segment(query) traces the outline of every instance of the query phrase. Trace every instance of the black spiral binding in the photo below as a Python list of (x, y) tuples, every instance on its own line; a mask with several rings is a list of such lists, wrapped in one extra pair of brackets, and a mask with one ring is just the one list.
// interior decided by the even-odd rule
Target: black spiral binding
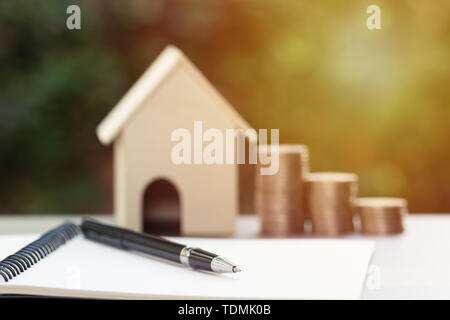
[(15, 253), (9, 256), (0, 262), (0, 282), (1, 282), (2, 277), (5, 283), (29, 268), (68, 241), (81, 234), (80, 228), (75, 224), (71, 222), (66, 222), (56, 228), (49, 231), (36, 240)]

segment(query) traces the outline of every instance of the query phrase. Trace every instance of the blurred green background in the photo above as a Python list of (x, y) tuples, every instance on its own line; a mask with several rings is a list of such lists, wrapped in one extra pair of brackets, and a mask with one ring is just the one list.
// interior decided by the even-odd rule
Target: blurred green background
[[(167, 44), (175, 44), (184, 52), (254, 128), (280, 128), (281, 142), (305, 143), (309, 146), (312, 171), (352, 171), (360, 176), (360, 195), (398, 196), (407, 197), (412, 212), (450, 212), (450, 1), (332, 1), (204, 0), (174, 1), (152, 0), (79, 1), (47, 0), (1, 0), (0, 5), (0, 213), (96, 213), (112, 211), (112, 150), (99, 144), (95, 134), (96, 126)], [(71, 31), (66, 28), (66, 7), (77, 3), (81, 8), (82, 30)], [(382, 29), (370, 31), (366, 27), (366, 8), (371, 4), (380, 5)], [(243, 209), (251, 209), (250, 201)]]

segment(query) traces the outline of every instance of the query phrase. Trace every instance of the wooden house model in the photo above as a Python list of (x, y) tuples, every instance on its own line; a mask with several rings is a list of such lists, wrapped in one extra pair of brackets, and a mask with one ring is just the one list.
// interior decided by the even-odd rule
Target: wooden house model
[(176, 142), (171, 141), (171, 133), (178, 128), (186, 128), (194, 137), (193, 126), (195, 121), (202, 120), (203, 129), (216, 128), (224, 132), (229, 128), (250, 129), (249, 125), (184, 55), (179, 49), (169, 45), (158, 57), (100, 124), (97, 129), (98, 138), (105, 146), (113, 143), (114, 167), (114, 207), (116, 224), (139, 231), (157, 232), (177, 224), (182, 235), (222, 236), (233, 233), (238, 209), (238, 176), (239, 172), (237, 164), (207, 164), (176, 165), (171, 160), (171, 150)]

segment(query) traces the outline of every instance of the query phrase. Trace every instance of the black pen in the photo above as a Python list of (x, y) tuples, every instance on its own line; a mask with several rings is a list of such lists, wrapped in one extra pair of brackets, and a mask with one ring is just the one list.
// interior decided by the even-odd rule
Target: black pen
[(81, 229), (85, 237), (88, 239), (122, 249), (135, 251), (151, 255), (190, 267), (194, 269), (201, 270), (210, 271), (218, 273), (234, 273), (242, 271), (237, 266), (220, 256), (198, 248), (189, 247), (157, 236), (139, 233), (133, 231), (104, 224), (94, 221), (91, 219), (83, 218), (81, 225)]

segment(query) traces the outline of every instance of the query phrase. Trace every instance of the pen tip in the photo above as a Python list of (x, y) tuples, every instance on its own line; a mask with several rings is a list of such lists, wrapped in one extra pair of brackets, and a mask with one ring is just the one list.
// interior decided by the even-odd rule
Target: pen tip
[(237, 266), (233, 266), (232, 270), (233, 272), (234, 273), (241, 272), (241, 268), (240, 270)]

